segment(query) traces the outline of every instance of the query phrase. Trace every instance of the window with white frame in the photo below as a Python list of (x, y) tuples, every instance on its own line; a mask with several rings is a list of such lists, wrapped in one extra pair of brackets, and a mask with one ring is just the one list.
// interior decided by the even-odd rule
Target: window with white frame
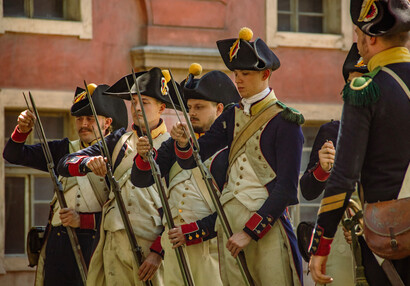
[(86, 39), (92, 38), (92, 15), (91, 4), (92, 0), (0, 0), (0, 33), (13, 32), (36, 33), (75, 36)]
[[(14, 256), (25, 255), (26, 235), (29, 229), (33, 226), (46, 226), (50, 208), (50, 202), (53, 196), (53, 185), (48, 173), (30, 168), (16, 165), (10, 163), (5, 160), (5, 254)], [(69, 122), (68, 114), (60, 113), (47, 113), (41, 112), (41, 117), (46, 136), (48, 140), (54, 140), (64, 138), (67, 129), (66, 126)], [(5, 115), (5, 142), (7, 142), (16, 125), (16, 119), (19, 113), (11, 111), (7, 111)], [(26, 140), (26, 144), (35, 144), (39, 142), (36, 132), (32, 132)]]
[(320, 48), (327, 48), (348, 50), (351, 47), (353, 30), (349, 12), (349, 1), (339, 0), (266, 0), (266, 15), (267, 19), (266, 24), (267, 37), (267, 42), (270, 47), (285, 46), (309, 47)]

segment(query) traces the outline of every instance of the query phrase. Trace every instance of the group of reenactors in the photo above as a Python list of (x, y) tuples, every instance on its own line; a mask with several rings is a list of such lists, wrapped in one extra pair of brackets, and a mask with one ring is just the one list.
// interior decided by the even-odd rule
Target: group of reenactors
[[(304, 140), (301, 128), (304, 120), (302, 114), (278, 100), (269, 82), (273, 72), (280, 67), (280, 60), (261, 38), (251, 41), (253, 34), (249, 28), (242, 28), (238, 38), (217, 41), (217, 46), (226, 67), (234, 73), (234, 83), (224, 72), (213, 70), (198, 78), (202, 68), (197, 64), (191, 66), (187, 78), (178, 85), (168, 72), (157, 68), (124, 76), (111, 86), (90, 84), (85, 89), (77, 88), (71, 109), (79, 139), (71, 142), (68, 138), (47, 142), (69, 207), (62, 209), (54, 196), (52, 201), (47, 229), (37, 264), (36, 285), (80, 285), (84, 283), (66, 229), (74, 228), (88, 269), (86, 285), (303, 285), (302, 253), (310, 259), (309, 270), (315, 283), (336, 285), (354, 285), (357, 263), (364, 265), (364, 279), (371, 285), (410, 285), (410, 256), (390, 261), (397, 275), (395, 281), (367, 246), (365, 238), (359, 237), (361, 259), (353, 263), (350, 244), (352, 237), (339, 223), (354, 191), (361, 189), (355, 200), (362, 204), (393, 200), (409, 192), (410, 186), (404, 182), (410, 159), (410, 53), (406, 47), (410, 28), (410, 2), (406, 0), (351, 0), (351, 14), (357, 38), (342, 68), (346, 84), (343, 90), (344, 107), (341, 121), (333, 121), (322, 126), (315, 140), (307, 169), (300, 181), (302, 195), (309, 200), (323, 196), (308, 249), (300, 249), (287, 208), (298, 203), (298, 188), (302, 148)], [(47, 165), (41, 145), (26, 145), (25, 141), (37, 120), (32, 110), (27, 109), (18, 116), (18, 124), (5, 147), (3, 155), (9, 162), (47, 171)], [(188, 111), (189, 122), (176, 122), (168, 134), (162, 115), (166, 108)], [(131, 100), (132, 130), (127, 132), (128, 116), (124, 100)], [(108, 178), (109, 173), (113, 178), (123, 200), (120, 204), (113, 193), (113, 180)], [(206, 184), (205, 172), (212, 174), (212, 187)], [(138, 250), (130, 241), (130, 230), (138, 244)], [(142, 264), (135, 259), (136, 250), (143, 255)], [(212, 197), (212, 190), (216, 190), (220, 209)], [(132, 229), (124, 222), (123, 207)], [(165, 199), (159, 190), (165, 185)], [(225, 220), (232, 234), (227, 235)], [(329, 249), (335, 236), (334, 248)]]

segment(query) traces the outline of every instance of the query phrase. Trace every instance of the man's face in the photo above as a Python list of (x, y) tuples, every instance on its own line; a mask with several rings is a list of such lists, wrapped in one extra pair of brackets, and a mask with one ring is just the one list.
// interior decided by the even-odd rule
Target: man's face
[[(96, 121), (95, 122), (94, 116), (79, 116), (75, 118), (75, 122), (76, 130), (81, 141), (87, 143), (87, 144), (92, 142), (92, 141), (96, 139), (94, 134), (93, 127), (95, 131), (95, 135), (96, 133), (98, 138), (99, 137), (99, 133)], [(106, 129), (110, 126), (111, 122), (111, 118), (107, 118), (103, 116), (97, 115), (98, 119), (102, 133), (105, 135)]]
[(215, 120), (219, 116), (221, 112), (220, 105), (218, 109), (218, 104), (214, 102), (205, 100), (197, 99), (187, 99), (187, 103), (189, 111), (190, 120), (192, 124), (194, 131), (198, 133), (202, 133), (208, 131)]
[(356, 26), (355, 28), (355, 32), (357, 36), (357, 45), (359, 52), (359, 53), (363, 58), (363, 63), (366, 64), (367, 64), (370, 59), (369, 56), (369, 49), (368, 44), (366, 40), (367, 35), (365, 34)]
[[(160, 120), (161, 115), (165, 108), (165, 104), (151, 97), (146, 96), (141, 94), (142, 102), (147, 118), (148, 123), (151, 130), (157, 126)], [(133, 96), (136, 107), (137, 108), (131, 107), (131, 111), (133, 119), (135, 125), (141, 127), (145, 132), (145, 125), (141, 109), (141, 106), (137, 95)], [(135, 113), (135, 108), (136, 110), (137, 113)]]
[(248, 98), (264, 90), (267, 86), (266, 78), (264, 76), (265, 71), (242, 70), (235, 70), (234, 73), (235, 77), (235, 81), (239, 93), (242, 98)]

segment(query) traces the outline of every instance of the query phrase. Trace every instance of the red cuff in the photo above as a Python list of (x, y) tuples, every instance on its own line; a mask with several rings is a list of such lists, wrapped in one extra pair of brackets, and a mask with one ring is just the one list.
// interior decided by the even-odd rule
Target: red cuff
[(79, 169), (81, 163), (83, 159), (87, 157), (88, 156), (78, 156), (74, 157), (68, 161), (67, 162), (69, 174), (72, 176), (85, 176), (85, 174), (81, 173)]
[(32, 128), (29, 132), (25, 133), (22, 133), (19, 129), (17, 124), (11, 136), (11, 138), (14, 142), (19, 143), (24, 143), (31, 132)]
[(202, 233), (199, 228), (196, 222), (193, 222), (193, 223), (181, 225), (181, 229), (183, 233), (185, 236), (186, 244), (187, 246), (197, 244), (202, 242), (203, 241), (202, 237)]
[(193, 151), (191, 146), (188, 150), (185, 151), (178, 148), (177, 141), (175, 141), (174, 144), (175, 150), (175, 154), (181, 159), (187, 159), (191, 157)]
[(313, 254), (314, 255), (321, 256), (325, 256), (329, 255), (333, 238), (328, 238), (323, 236), (324, 230), (321, 226), (317, 225), (316, 225), (315, 229), (312, 234), (309, 248), (309, 252)]
[(272, 217), (268, 216), (269, 217), (264, 218), (256, 212), (248, 221), (244, 226), (254, 233), (260, 240), (271, 228), (271, 224), (273, 221)]
[(331, 247), (331, 244), (333, 240), (334, 239), (322, 237), (320, 240), (317, 251), (314, 255), (322, 256), (326, 256), (329, 255)]
[(163, 251), (161, 244), (161, 236), (159, 235), (152, 244), (150, 248), (153, 251), (161, 255), (161, 254)]
[(143, 160), (141, 156), (138, 154), (137, 154), (134, 159), (136, 167), (140, 170), (143, 171), (147, 171), (151, 169), (150, 165), (148, 161), (147, 162)]
[(330, 174), (330, 172), (325, 172), (327, 171), (323, 170), (320, 164), (321, 163), (318, 163), (316, 168), (313, 172), (314, 177), (318, 180), (318, 181), (323, 182), (327, 180)]
[(81, 214), (80, 212), (80, 228), (83, 229), (95, 229), (96, 224), (95, 222), (95, 218), (94, 214)]

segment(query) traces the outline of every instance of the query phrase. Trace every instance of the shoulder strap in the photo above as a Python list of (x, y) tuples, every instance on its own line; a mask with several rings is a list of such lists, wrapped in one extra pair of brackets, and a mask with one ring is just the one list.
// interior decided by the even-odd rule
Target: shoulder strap
[(409, 89), (400, 77), (394, 72), (390, 69), (386, 67), (382, 67), (381, 69), (385, 72), (387, 73), (396, 80), (407, 95), (409, 98), (410, 100), (410, 91)]
[(115, 146), (111, 157), (112, 162), (113, 166), (110, 166), (113, 168), (117, 158), (121, 149), (124, 144), (133, 133), (134, 132), (129, 132), (124, 134), (123, 134)]
[(229, 165), (233, 159), (236, 154), (254, 133), (261, 127), (271, 119), (276, 116), (279, 112), (283, 110), (283, 108), (276, 104), (276, 101), (273, 101), (267, 105), (262, 111), (252, 118), (247, 123), (239, 132), (234, 138), (232, 143), (229, 155)]

